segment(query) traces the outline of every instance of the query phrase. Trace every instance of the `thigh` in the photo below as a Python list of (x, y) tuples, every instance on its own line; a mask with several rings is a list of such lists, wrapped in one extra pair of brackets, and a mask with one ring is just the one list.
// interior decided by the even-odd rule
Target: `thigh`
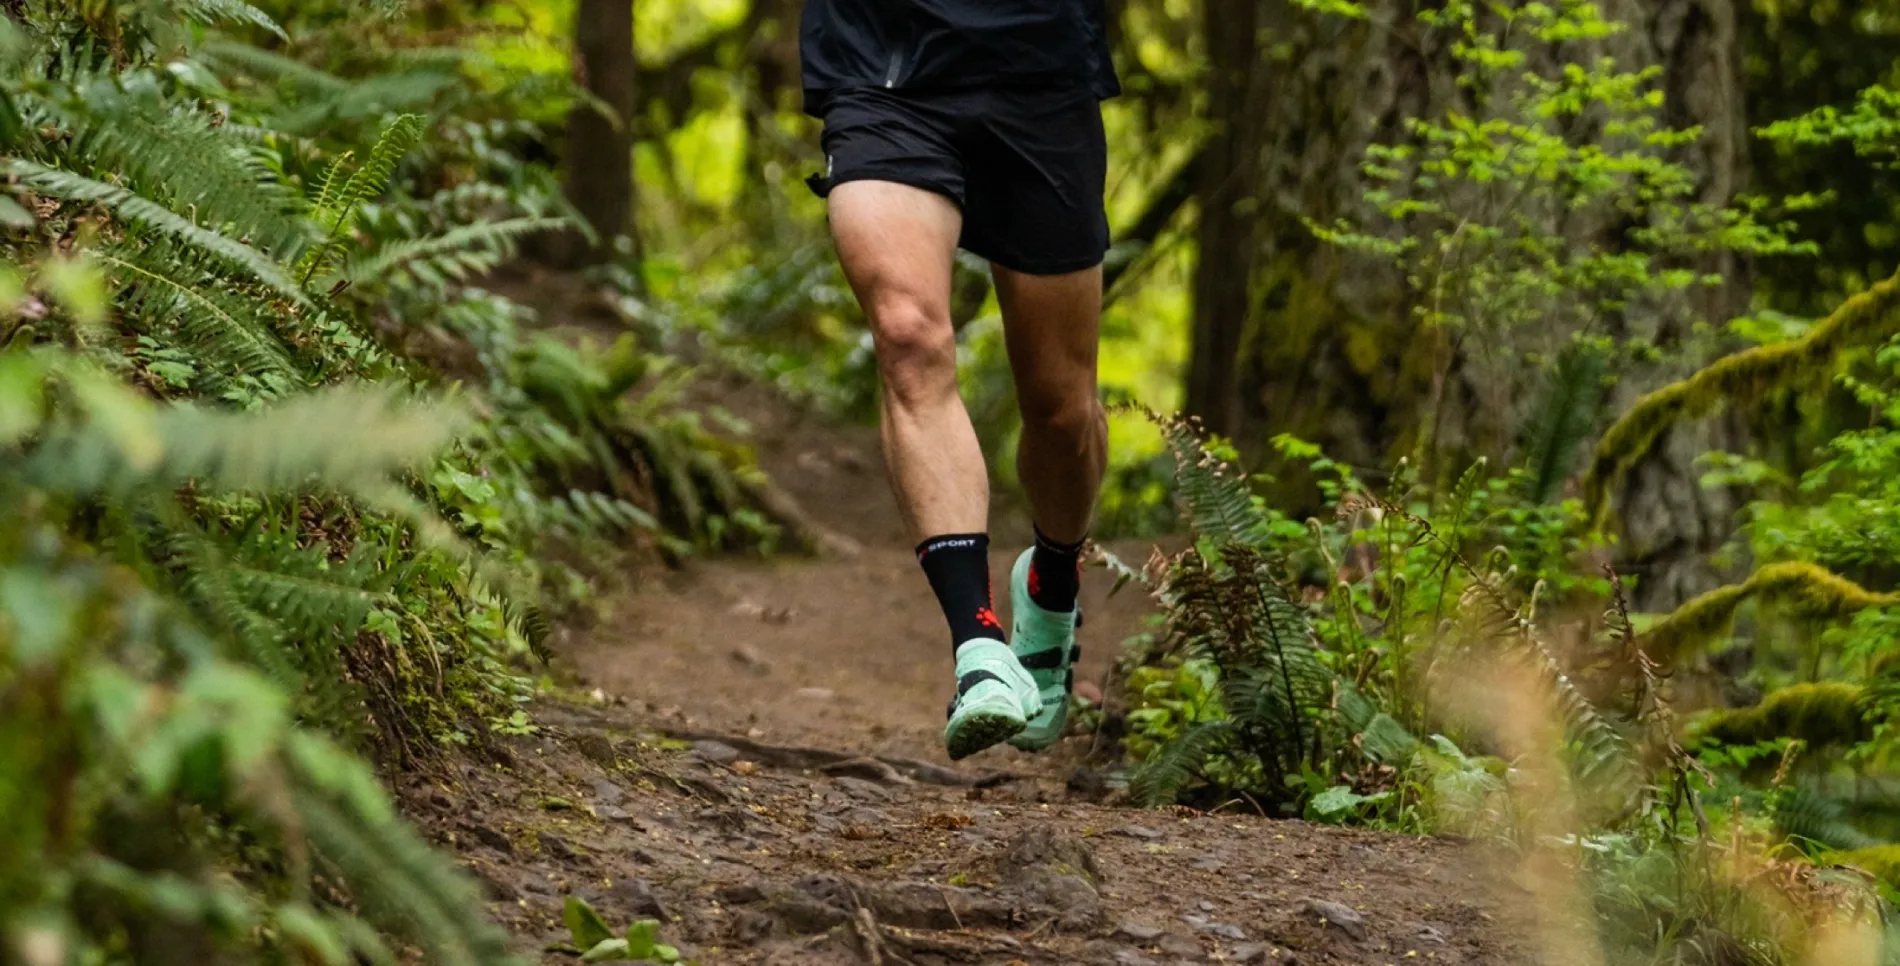
[(927, 101), (889, 92), (869, 89), (836, 91), (825, 110), (822, 143), (827, 158), (826, 174), (813, 179), (812, 188), (827, 199), (829, 220), (844, 272), (875, 327), (896, 303), (915, 314), (919, 307), (928, 312), (940, 303), (947, 314), (952, 262), (962, 223), (960, 210), (965, 188), (963, 165), (953, 142), (952, 121)]
[(829, 220), (844, 273), (875, 328), (896, 304), (911, 312), (931, 312), (940, 306), (946, 325), (954, 255), (961, 224), (959, 210), (942, 194), (900, 183), (868, 179), (851, 181), (832, 187), (828, 197)]
[(1089, 91), (1001, 90), (989, 93), (976, 130), (965, 145), (964, 247), (994, 264), (1023, 275), (1060, 276), (1099, 266), (1110, 243), (1105, 209), (1106, 147), (1099, 102)]

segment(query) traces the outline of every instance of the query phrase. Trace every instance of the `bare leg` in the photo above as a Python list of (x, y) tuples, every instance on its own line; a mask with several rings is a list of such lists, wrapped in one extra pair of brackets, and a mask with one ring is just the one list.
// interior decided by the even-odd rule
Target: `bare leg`
[(1052, 540), (1072, 544), (1087, 536), (1106, 464), (1107, 442), (1105, 414), (1098, 397), (1097, 362), (1102, 286), (1101, 267), (1057, 276), (1027, 275), (997, 266), (992, 269), (1004, 318), (1006, 341), (1023, 420), (1023, 430), (1018, 452), (1018, 471), (1038, 527)]
[(882, 442), (893, 488), (915, 540), (944, 534), (981, 533), (987, 529), (989, 494), (987, 473), (979, 443), (957, 388), (955, 340), (949, 312), (953, 259), (962, 217), (952, 201), (932, 192), (888, 182), (854, 181), (836, 186), (829, 195), (830, 222), (844, 272), (869, 320), (883, 384)]

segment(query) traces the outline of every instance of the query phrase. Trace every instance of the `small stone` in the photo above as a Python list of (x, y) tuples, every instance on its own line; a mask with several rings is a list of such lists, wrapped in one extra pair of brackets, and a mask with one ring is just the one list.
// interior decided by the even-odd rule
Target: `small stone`
[(632, 817), (626, 810), (618, 806), (602, 806), (598, 811), (599, 817), (613, 821), (630, 821)]
[(1129, 825), (1119, 830), (1120, 834), (1133, 838), (1151, 841), (1163, 838), (1163, 833), (1147, 827), (1138, 825)]
[(1192, 863), (1192, 868), (1205, 871), (1215, 871), (1222, 868), (1223, 863), (1219, 860), (1211, 856), (1207, 856), (1197, 860)]
[(731, 767), (735, 773), (744, 776), (750, 776), (756, 773), (758, 769), (757, 764), (751, 760), (742, 760), (734, 761)]
[(1120, 924), (1116, 930), (1117, 934), (1138, 942), (1150, 942), (1164, 934), (1166, 930), (1146, 924), (1132, 921)]
[(862, 800), (882, 803), (892, 801), (893, 793), (879, 784), (856, 777), (845, 776), (834, 779), (835, 783), (853, 797)]
[(1203, 931), (1227, 939), (1237, 941), (1244, 941), (1247, 937), (1245, 932), (1238, 927), (1230, 924), (1218, 922), (1205, 922), (1199, 928)]
[(1441, 929), (1432, 925), (1421, 925), (1417, 931), (1416, 936), (1419, 942), (1431, 945), (1446, 945), (1449, 940), (1449, 935)]
[(1243, 943), (1232, 948), (1228, 953), (1228, 961), (1237, 964), (1252, 964), (1268, 962), (1270, 954), (1269, 948), (1263, 945), (1247, 944)]
[(726, 764), (736, 760), (740, 757), (740, 753), (730, 746), (720, 742), (707, 740), (692, 742), (691, 753), (699, 759), (717, 764)]
[(1134, 950), (1119, 950), (1114, 955), (1114, 962), (1119, 966), (1160, 966), (1156, 961)]
[(1177, 933), (1167, 933), (1158, 940), (1156, 947), (1166, 955), (1182, 959), (1199, 959), (1204, 952), (1199, 943), (1191, 937)]
[(1367, 935), (1367, 927), (1363, 916), (1351, 907), (1338, 903), (1309, 897), (1300, 900), (1300, 909), (1304, 912), (1318, 915), (1332, 925), (1338, 927), (1356, 941), (1363, 941)]
[(559, 859), (568, 860), (576, 858), (577, 854), (562, 836), (547, 832), (539, 832), (537, 834), (541, 847), (549, 853)]
[(759, 911), (747, 909), (739, 912), (734, 918), (733, 931), (739, 942), (748, 944), (757, 942), (770, 934), (775, 923), (771, 916)]
[(664, 922), (670, 918), (663, 905), (653, 893), (649, 882), (644, 879), (623, 879), (613, 887), (610, 894), (620, 911), (632, 916), (656, 918)]
[(508, 855), (513, 853), (513, 844), (507, 837), (489, 827), (469, 825), (463, 828), (480, 843)]
[(1210, 912), (1214, 911), (1216, 907), (1213, 902), (1206, 900), (1201, 900), (1198, 904), (1199, 909), (1204, 912)]
[(596, 687), (591, 690), (589, 694), (592, 701), (596, 704), (604, 704), (608, 703), (608, 697), (603, 689)]
[(797, 689), (793, 694), (798, 698), (816, 701), (830, 701), (834, 696), (832, 689), (811, 687)]
[(762, 900), (764, 896), (762, 890), (756, 885), (749, 882), (721, 887), (716, 893), (720, 901), (728, 905), (745, 905)]
[(592, 791), (595, 798), (601, 805), (619, 805), (625, 798), (625, 791), (619, 786), (603, 779), (594, 781), (592, 785)]

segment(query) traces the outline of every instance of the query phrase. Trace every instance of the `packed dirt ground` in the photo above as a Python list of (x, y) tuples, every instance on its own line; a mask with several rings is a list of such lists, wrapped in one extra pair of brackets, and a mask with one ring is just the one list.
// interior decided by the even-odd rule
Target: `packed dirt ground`
[[(1459, 843), (1325, 828), (1230, 810), (1212, 814), (1120, 808), (1109, 782), (1113, 735), (1075, 734), (1046, 756), (998, 749), (951, 767), (939, 738), (951, 682), (947, 637), (883, 482), (874, 432), (824, 426), (736, 387), (726, 404), (744, 408), (766, 469), (836, 541), (821, 558), (693, 561), (678, 571), (645, 574), (589, 627), (563, 632), (556, 662), (573, 695), (536, 706), (537, 733), (503, 739), (495, 761), (466, 757), (403, 790), (408, 811), (486, 883), (495, 913), (533, 960), (575, 962), (561, 915), (565, 895), (585, 897), (615, 929), (651, 917), (687, 958), (709, 964), (1048, 964), (1255, 963), (1374, 966), (1412, 962), (1501, 966), (1530, 962), (1508, 909), (1518, 907), (1473, 848)], [(1107, 577), (1093, 572), (1084, 591), (1083, 689), (1100, 688), (1121, 640), (1146, 628), (1147, 604), (1136, 591), (1109, 597)], [(1005, 509), (996, 528), (995, 571), (1004, 574), (1027, 529)], [(1139, 561), (1146, 546), (1118, 547)]]

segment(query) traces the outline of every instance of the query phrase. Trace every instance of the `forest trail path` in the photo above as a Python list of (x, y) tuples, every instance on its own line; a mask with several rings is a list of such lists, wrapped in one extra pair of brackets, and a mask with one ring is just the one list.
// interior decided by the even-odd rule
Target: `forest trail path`
[[(1371, 966), (1412, 963), (1518, 966), (1528, 961), (1488, 868), (1474, 849), (1455, 843), (1325, 828), (1243, 814), (1141, 811), (1100, 805), (1102, 787), (1084, 763), (1093, 738), (1072, 737), (1046, 756), (998, 749), (952, 766), (939, 738), (951, 680), (947, 636), (884, 485), (874, 431), (819, 425), (738, 387), (719, 401), (752, 422), (761, 462), (817, 522), (863, 545), (857, 554), (820, 559), (694, 561), (672, 574), (644, 573), (592, 628), (562, 634), (557, 661), (594, 701), (539, 703), (537, 733), (503, 739), (498, 763), (452, 760), (439, 777), (403, 789), (407, 810), (487, 883), (497, 916), (541, 962), (575, 962), (560, 918), (564, 895), (587, 898), (616, 929), (637, 918), (660, 918), (663, 936), (697, 962), (797, 964), (1098, 964), (1257, 963)], [(1109, 598), (1100, 572), (1086, 575), (1083, 678), (1100, 681), (1123, 637), (1143, 629), (1147, 603), (1132, 592)], [(994, 564), (1002, 574), (1026, 532), (1002, 516)], [(1144, 560), (1146, 546), (1118, 548)]]

